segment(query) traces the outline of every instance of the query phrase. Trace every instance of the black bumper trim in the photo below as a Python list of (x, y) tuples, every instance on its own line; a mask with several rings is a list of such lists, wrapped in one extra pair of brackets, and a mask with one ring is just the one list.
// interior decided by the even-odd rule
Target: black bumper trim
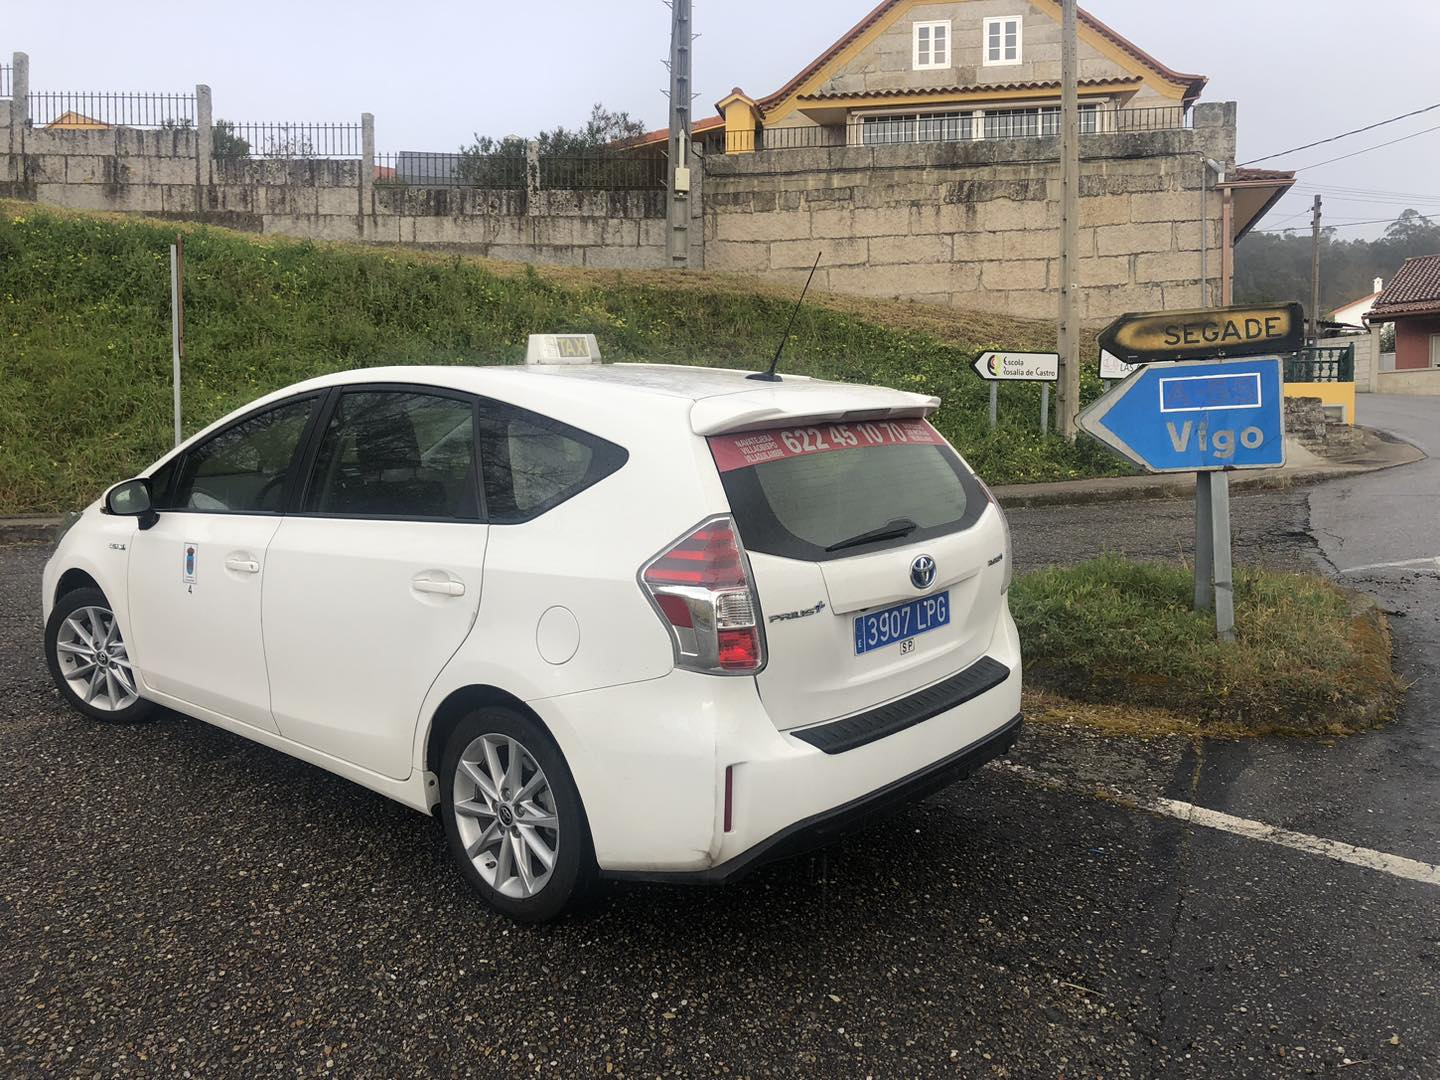
[(1005, 664), (986, 656), (960, 672), (904, 698), (855, 715), (787, 733), (829, 754), (839, 754), (892, 735), (956, 707), (1003, 683), (1012, 673)]
[(716, 867), (691, 871), (599, 871), (606, 879), (681, 884), (722, 884), (737, 880), (760, 866), (824, 845), (889, 811), (918, 800), (973, 773), (987, 762), (1009, 752), (1019, 735), (1024, 721), (1019, 713), (1007, 723), (971, 745), (870, 793), (791, 825)]

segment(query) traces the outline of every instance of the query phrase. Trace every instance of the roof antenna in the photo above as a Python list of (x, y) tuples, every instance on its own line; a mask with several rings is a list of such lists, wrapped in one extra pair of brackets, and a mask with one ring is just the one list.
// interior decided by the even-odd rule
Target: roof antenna
[(781, 381), (781, 377), (776, 372), (779, 360), (793, 328), (793, 324), (803, 301), (820, 259), (823, 252), (817, 252), (817, 257), (795, 306), (792, 310), (791, 316), (784, 335), (781, 340), (767, 372), (749, 374), (745, 378), (760, 381)]

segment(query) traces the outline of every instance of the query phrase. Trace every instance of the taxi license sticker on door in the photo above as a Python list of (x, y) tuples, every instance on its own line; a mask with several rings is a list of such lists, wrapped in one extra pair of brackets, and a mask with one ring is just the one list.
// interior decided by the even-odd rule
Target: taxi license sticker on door
[(185, 542), (183, 546), (182, 581), (187, 584), (196, 584), (197, 561), (198, 555), (198, 545), (194, 542)]
[(900, 649), (904, 654), (912, 651), (914, 637), (948, 624), (950, 619), (949, 596), (947, 591), (881, 610), (861, 615), (854, 619), (855, 653), (859, 655), (901, 642), (907, 643)]

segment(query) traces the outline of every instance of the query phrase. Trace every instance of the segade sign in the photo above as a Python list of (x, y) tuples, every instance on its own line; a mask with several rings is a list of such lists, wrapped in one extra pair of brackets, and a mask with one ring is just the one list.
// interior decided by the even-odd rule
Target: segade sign
[(1078, 421), (1081, 428), (1132, 461), (1153, 472), (1176, 472), (1283, 467), (1285, 458), (1281, 361), (1276, 357), (1220, 361), (1190, 361), (1143, 368), (1082, 412)]
[(1118, 318), (1100, 334), (1099, 345), (1120, 360), (1133, 363), (1195, 359), (1218, 359), (1292, 352), (1304, 346), (1304, 311), (1299, 303), (1148, 313), (1128, 313)]

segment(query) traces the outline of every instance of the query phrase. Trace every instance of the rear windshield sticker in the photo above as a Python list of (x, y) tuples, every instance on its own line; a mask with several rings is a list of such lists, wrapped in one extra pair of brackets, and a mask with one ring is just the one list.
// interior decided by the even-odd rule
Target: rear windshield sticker
[(871, 447), (916, 444), (940, 445), (943, 440), (928, 422), (918, 419), (899, 420), (882, 420), (843, 424), (827, 424), (771, 430), (743, 432), (712, 436), (708, 439), (717, 468), (723, 473), (773, 461), (825, 452)]

